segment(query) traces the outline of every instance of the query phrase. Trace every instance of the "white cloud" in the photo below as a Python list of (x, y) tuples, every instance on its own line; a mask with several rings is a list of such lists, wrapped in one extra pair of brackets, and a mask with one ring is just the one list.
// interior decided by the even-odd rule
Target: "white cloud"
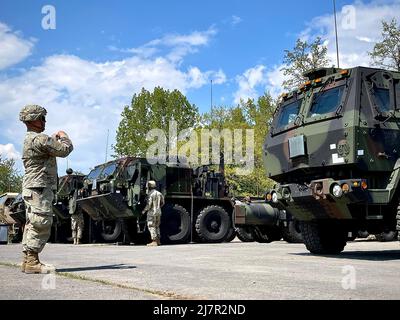
[(237, 91), (234, 95), (234, 101), (236, 104), (240, 102), (241, 99), (246, 100), (250, 98), (256, 98), (258, 94), (257, 91), (257, 87), (266, 84), (266, 76), (265, 72), (266, 68), (264, 65), (259, 65), (248, 69), (243, 74), (236, 77), (236, 81), (239, 87)]
[(211, 27), (205, 31), (195, 31), (189, 34), (168, 34), (161, 38), (155, 39), (137, 48), (121, 49), (114, 46), (109, 46), (110, 51), (117, 51), (134, 54), (146, 58), (152, 57), (166, 49), (169, 51), (166, 57), (173, 62), (178, 62), (188, 54), (197, 52), (199, 47), (206, 46), (210, 43), (211, 39), (217, 34), (217, 30), (215, 27)]
[[(366, 4), (360, 1), (355, 2), (353, 6), (346, 6), (338, 10), (338, 26), (340, 57), (340, 66), (346, 68), (358, 66), (371, 66), (371, 60), (368, 54), (373, 48), (375, 43), (381, 40), (381, 21), (400, 17), (400, 1), (387, 1), (377, 0)], [(333, 14), (317, 17), (310, 22), (306, 29), (299, 33), (300, 39), (312, 41), (317, 36), (321, 36), (325, 45), (328, 47), (328, 56), (333, 65), (337, 63), (336, 54), (334, 20)], [(283, 91), (281, 85), (285, 78), (281, 70), (284, 65), (280, 65), (275, 67), (266, 74), (267, 90), (270, 91), (273, 97), (278, 97)], [(351, 20), (354, 15), (355, 20)]]
[[(211, 70), (203, 71), (194, 66), (186, 70), (181, 69), (182, 55), (179, 61), (169, 60), (168, 53), (163, 56), (146, 57), (137, 55), (132, 55), (124, 59), (99, 63), (83, 59), (73, 55), (55, 55), (45, 58), (41, 64), (33, 67), (16, 76), (4, 76), (0, 78), (0, 125), (2, 129), (1, 136), (8, 143), (12, 143), (17, 146), (21, 146), (25, 132), (25, 127), (18, 119), (18, 113), (25, 104), (40, 104), (48, 110), (46, 134), (51, 134), (59, 130), (65, 130), (70, 136), (74, 144), (75, 150), (69, 158), (69, 165), (75, 169), (85, 172), (91, 167), (104, 161), (107, 133), (110, 129), (110, 145), (115, 143), (115, 132), (120, 120), (120, 116), (124, 106), (130, 103), (133, 94), (139, 92), (142, 87), (151, 90), (156, 86), (161, 86), (167, 89), (177, 89), (185, 93), (189, 90), (197, 88), (208, 83), (211, 78), (216, 79), (216, 83), (222, 83), (227, 79), (222, 70), (215, 71)], [(176, 50), (172, 43), (183, 44), (201, 44), (205, 43), (197, 33), (192, 36), (181, 36), (173, 41), (171, 37), (166, 43), (171, 45), (171, 51)], [(60, 173), (66, 169), (66, 160), (59, 161)], [(13, 155), (19, 156), (17, 152)]]
[(278, 65), (280, 66), (276, 66), (266, 74), (267, 82), (266, 91), (268, 91), (271, 95), (275, 99), (279, 97), (284, 91), (282, 87), (282, 83), (287, 79), (281, 70), (284, 66), (282, 65)]
[(232, 21), (231, 19), (231, 24), (234, 26), (242, 22), (243, 21), (242, 18), (241, 18), (238, 16), (234, 15), (231, 17)]
[[(341, 67), (371, 66), (371, 61), (368, 54), (373, 48), (375, 43), (381, 40), (382, 20), (390, 21), (391, 19), (400, 17), (400, 3), (398, 0), (388, 1), (376, 0), (365, 4), (361, 1), (357, 1), (351, 6), (344, 6), (338, 13), (338, 27)], [(312, 20), (309, 26), (302, 34), (312, 38), (319, 34), (325, 41), (328, 47), (330, 60), (336, 63), (335, 30), (334, 31), (333, 15), (325, 15)]]
[(20, 159), (21, 157), (20, 153), (15, 149), (14, 145), (9, 143), (9, 144), (4, 145), (0, 144), (0, 156), (4, 159)]
[(226, 82), (226, 76), (224, 72), (220, 69), (218, 72), (213, 71), (201, 72), (199, 68), (195, 67), (191, 67), (190, 69), (189, 67), (188, 75), (191, 80), (190, 85), (191, 87), (195, 88), (199, 88), (207, 84), (213, 79), (213, 83), (218, 85), (222, 84)]
[(29, 38), (29, 40), (21, 38), (18, 32), (14, 32), (6, 25), (0, 22), (0, 70), (5, 69), (18, 63), (22, 61), (31, 54), (32, 49), (34, 45), (34, 40)]

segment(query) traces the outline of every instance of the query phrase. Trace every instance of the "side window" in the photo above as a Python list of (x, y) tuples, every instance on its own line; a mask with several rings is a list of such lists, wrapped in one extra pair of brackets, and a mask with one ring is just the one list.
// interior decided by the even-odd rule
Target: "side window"
[(313, 117), (326, 114), (332, 113), (336, 111), (340, 105), (343, 95), (346, 86), (341, 86), (335, 88), (320, 92), (314, 94), (313, 101), (309, 112), (308, 117)]
[(374, 99), (377, 106), (381, 112), (388, 112), (391, 110), (390, 97), (390, 91), (389, 89), (385, 89), (374, 87), (373, 92)]
[(400, 80), (396, 80), (395, 83), (395, 95), (396, 103), (395, 101), (396, 105), (396, 110), (399, 110), (400, 108)]
[(290, 124), (294, 123), (294, 122), (299, 114), (300, 109), (302, 101), (302, 99), (301, 99), (282, 107), (279, 115), (277, 124), (277, 128), (282, 128)]
[(383, 71), (379, 71), (369, 76), (368, 79), (367, 84), (369, 88), (369, 93), (372, 101), (371, 102), (373, 106), (377, 109), (378, 113), (388, 113), (396, 108), (396, 95), (395, 90), (399, 90), (396, 87), (396, 80), (390, 72)]

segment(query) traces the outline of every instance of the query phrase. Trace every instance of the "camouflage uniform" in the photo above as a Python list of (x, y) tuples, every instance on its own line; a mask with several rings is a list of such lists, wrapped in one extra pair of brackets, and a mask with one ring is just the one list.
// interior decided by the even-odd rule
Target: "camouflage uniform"
[(82, 210), (80, 206), (76, 204), (77, 196), (77, 190), (75, 190), (74, 194), (69, 201), (69, 212), (71, 215), (71, 221), (72, 237), (74, 241), (74, 244), (80, 244), (80, 242), (83, 236), (84, 224), (84, 219)]
[[(161, 208), (164, 204), (164, 196), (159, 191), (155, 190), (155, 182), (154, 187), (149, 193), (146, 207), (143, 212), (147, 212), (147, 224), (153, 243), (158, 242), (156, 243), (160, 244), (160, 234), (161, 212)], [(151, 185), (151, 181), (149, 184)]]
[[(53, 219), (52, 206), (54, 198), (54, 194), (57, 189), (57, 168), (56, 157), (66, 157), (72, 152), (73, 148), (71, 140), (67, 137), (57, 139), (38, 132), (28, 131), (25, 138), (22, 158), (25, 170), (22, 195), (26, 206), (26, 224), (23, 237), (23, 251), (40, 253), (43, 249), (50, 236)], [(38, 113), (46, 113), (43, 108), (36, 106), (27, 106), (21, 111), (20, 116), (21, 121), (32, 121), (37, 120)]]

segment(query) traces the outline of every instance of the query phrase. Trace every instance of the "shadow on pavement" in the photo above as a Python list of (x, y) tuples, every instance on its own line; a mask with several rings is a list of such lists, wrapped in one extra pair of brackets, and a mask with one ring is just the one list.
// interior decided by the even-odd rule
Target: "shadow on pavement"
[(360, 260), (381, 261), (400, 260), (400, 249), (398, 250), (394, 250), (372, 251), (367, 252), (365, 251), (356, 251), (352, 252), (348, 251), (342, 253), (338, 255), (314, 255), (308, 252), (306, 253), (295, 253), (292, 255), (306, 256), (321, 257), (337, 259), (353, 259)]
[(97, 266), (90, 267), (86, 267), (68, 268), (58, 269), (55, 271), (60, 272), (66, 272), (64, 273), (72, 272), (87, 271), (106, 270), (121, 270), (136, 269), (136, 266), (132, 266), (123, 264), (119, 264), (115, 265)]

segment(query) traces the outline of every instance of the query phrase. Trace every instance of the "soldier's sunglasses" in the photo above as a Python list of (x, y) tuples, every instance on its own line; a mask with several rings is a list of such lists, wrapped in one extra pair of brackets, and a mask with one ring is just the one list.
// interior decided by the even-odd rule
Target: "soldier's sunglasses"
[(46, 119), (43, 115), (40, 119), (41, 121), (46, 122)]

